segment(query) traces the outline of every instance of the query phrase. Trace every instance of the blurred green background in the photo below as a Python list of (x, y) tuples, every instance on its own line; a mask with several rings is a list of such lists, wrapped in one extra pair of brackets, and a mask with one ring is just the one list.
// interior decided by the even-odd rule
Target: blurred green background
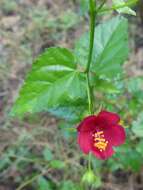
[[(14, 119), (10, 119), (8, 114), (16, 97), (27, 72), (31, 67), (32, 61), (46, 48), (53, 46), (73, 47), (76, 40), (83, 33), (88, 30), (88, 17), (86, 0), (0, 0), (0, 190), (19, 190), (23, 189), (28, 190), (78, 190), (82, 189), (80, 182), (85, 170), (87, 162), (87, 157), (80, 151), (76, 141), (76, 133), (70, 129), (70, 125), (65, 125), (65, 123), (47, 114), (41, 114), (26, 118), (22, 121)], [(104, 93), (99, 94), (99, 100), (106, 101), (110, 101), (111, 106), (115, 107), (120, 113), (125, 121), (128, 137), (126, 144), (117, 149), (116, 155), (110, 160), (103, 162), (92, 158), (92, 162), (96, 177), (95, 183), (92, 189), (107, 190), (142, 190), (143, 188), (143, 128), (143, 37), (143, 1), (140, 0), (137, 6), (133, 8), (137, 11), (137, 16), (126, 16), (129, 20), (129, 25), (130, 57), (124, 67), (127, 78), (123, 83), (115, 83), (121, 91), (120, 95), (114, 95), (114, 89), (108, 86), (109, 94), (107, 100), (104, 96), (107, 84), (103, 88), (98, 90)], [(99, 22), (111, 16), (107, 15), (102, 15), (97, 22)], [(112, 16), (117, 14), (113, 12)]]

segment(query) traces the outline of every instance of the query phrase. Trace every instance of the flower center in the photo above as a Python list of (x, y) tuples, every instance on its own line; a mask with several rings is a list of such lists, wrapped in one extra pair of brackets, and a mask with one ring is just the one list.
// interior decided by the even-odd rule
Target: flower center
[(106, 149), (108, 142), (107, 140), (106, 142), (103, 131), (98, 131), (100, 132), (97, 132), (93, 134), (94, 140), (94, 147), (98, 148), (101, 152), (106, 150)]

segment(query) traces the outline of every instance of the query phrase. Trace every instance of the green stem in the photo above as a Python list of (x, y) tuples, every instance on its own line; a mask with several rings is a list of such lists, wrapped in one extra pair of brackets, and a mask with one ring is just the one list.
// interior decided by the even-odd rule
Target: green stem
[(90, 14), (90, 39), (89, 52), (87, 64), (86, 71), (84, 72), (88, 73), (89, 71), (92, 58), (93, 49), (94, 41), (95, 24), (96, 10), (96, 4), (94, 0), (89, 0)]
[[(96, 11), (96, 4), (94, 0), (89, 0), (90, 14), (90, 37), (89, 52), (87, 64), (86, 69), (85, 73), (86, 72), (87, 88), (88, 101), (89, 109), (89, 113), (92, 114), (93, 114), (93, 103), (92, 99), (93, 101), (92, 92), (92, 88), (90, 84), (90, 79), (89, 72), (92, 59), (93, 50), (94, 42), (95, 25)], [(89, 153), (88, 162), (88, 170), (91, 170), (91, 153)]]
[(91, 171), (92, 170), (91, 165), (91, 163), (92, 155), (90, 151), (88, 158), (88, 170)]
[(26, 181), (19, 186), (16, 190), (21, 190), (26, 187), (26, 186), (30, 184), (36, 180), (41, 176), (42, 176), (42, 173), (39, 174)]
[(89, 0), (90, 14), (90, 38), (89, 49), (89, 53), (86, 67), (85, 74), (86, 72), (87, 84), (87, 93), (88, 97), (89, 111), (90, 114), (93, 114), (93, 110), (92, 95), (92, 88), (90, 84), (90, 81), (89, 72), (92, 59), (93, 50), (94, 42), (95, 25), (96, 9), (96, 4), (94, 0)]
[(92, 114), (93, 114), (93, 107), (92, 94), (92, 90), (90, 86), (89, 76), (87, 72), (86, 78), (87, 82), (87, 91), (88, 99), (89, 113)]
[[(86, 73), (87, 87), (88, 102), (89, 108), (89, 113), (92, 114), (94, 113), (93, 106), (93, 93), (92, 88), (90, 84), (90, 72), (89, 74), (90, 67), (92, 60), (93, 51), (94, 43), (95, 27), (95, 20), (98, 13), (103, 6), (105, 4), (106, 0), (103, 0), (101, 4), (97, 9), (96, 5), (96, 1), (94, 0), (89, 0), (90, 14), (90, 37), (89, 52), (87, 64), (85, 72)], [(88, 162), (88, 170), (91, 170), (91, 153), (89, 153)]]

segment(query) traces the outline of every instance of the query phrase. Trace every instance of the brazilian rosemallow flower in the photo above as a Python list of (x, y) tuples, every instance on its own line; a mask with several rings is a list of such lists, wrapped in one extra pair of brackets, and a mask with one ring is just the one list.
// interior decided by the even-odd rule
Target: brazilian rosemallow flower
[(105, 160), (112, 156), (114, 154), (114, 150), (113, 147), (115, 146), (119, 146), (125, 142), (126, 135), (124, 129), (121, 125), (121, 121), (119, 116), (115, 113), (110, 112), (103, 110), (97, 115), (92, 115), (87, 117), (81, 122), (77, 128), (78, 132), (78, 143), (81, 149), (85, 154), (89, 154), (90, 152), (96, 156), (99, 159)]

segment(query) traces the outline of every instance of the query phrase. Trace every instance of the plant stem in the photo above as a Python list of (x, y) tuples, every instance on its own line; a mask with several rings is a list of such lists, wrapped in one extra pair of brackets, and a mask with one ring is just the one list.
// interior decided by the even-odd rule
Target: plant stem
[(94, 41), (95, 24), (96, 10), (96, 2), (95, 4), (94, 0), (89, 0), (90, 14), (90, 39), (89, 52), (87, 64), (86, 71), (84, 72), (88, 73), (89, 71), (92, 58), (93, 49)]
[(89, 113), (92, 114), (93, 114), (93, 107), (92, 94), (92, 90), (90, 86), (90, 80), (89, 82), (90, 78), (89, 80), (89, 75), (87, 72), (86, 76), (87, 84), (87, 89), (88, 101)]
[[(93, 101), (92, 92), (92, 88), (90, 84), (90, 79), (89, 72), (92, 59), (93, 50), (94, 44), (94, 40), (95, 26), (96, 10), (96, 1), (92, 0), (89, 0), (90, 14), (90, 35), (89, 52), (88, 59), (85, 74), (86, 72), (87, 88), (88, 101), (89, 109), (89, 113), (92, 114), (93, 114)], [(89, 153), (88, 162), (88, 170), (91, 170), (91, 153)]]
[[(85, 73), (86, 73), (87, 85), (88, 104), (89, 106), (89, 113), (92, 114), (94, 113), (93, 106), (93, 93), (92, 88), (90, 84), (90, 77), (89, 73), (90, 67), (92, 60), (93, 51), (94, 43), (95, 27), (95, 20), (98, 13), (103, 6), (105, 4), (106, 0), (103, 0), (103, 1), (99, 7), (97, 9), (96, 5), (96, 1), (94, 0), (89, 0), (90, 14), (90, 35), (89, 52), (88, 59), (86, 68)], [(91, 153), (89, 153), (88, 162), (88, 170), (91, 170)]]
[(96, 4), (94, 0), (89, 0), (90, 14), (90, 36), (89, 49), (89, 53), (87, 63), (86, 70), (85, 70), (87, 82), (87, 93), (88, 97), (89, 113), (92, 114), (93, 114), (93, 108), (92, 93), (92, 89), (90, 83), (90, 81), (89, 72), (92, 59), (93, 50), (94, 42), (95, 25), (96, 9)]
[(16, 190), (21, 190), (25, 187), (33, 182), (38, 179), (38, 177), (42, 176), (42, 173), (39, 174), (26, 181), (19, 186)]
[(50, 170), (47, 169), (49, 168), (45, 168), (44, 171), (43, 171), (40, 173), (31, 178), (24, 182), (17, 188), (15, 189), (17, 190), (21, 190), (25, 188), (27, 186), (35, 181), (37, 181), (37, 180), (39, 177), (44, 175), (50, 171)]
[(90, 172), (91, 168), (91, 161), (92, 155), (90, 151), (88, 159), (88, 169)]

